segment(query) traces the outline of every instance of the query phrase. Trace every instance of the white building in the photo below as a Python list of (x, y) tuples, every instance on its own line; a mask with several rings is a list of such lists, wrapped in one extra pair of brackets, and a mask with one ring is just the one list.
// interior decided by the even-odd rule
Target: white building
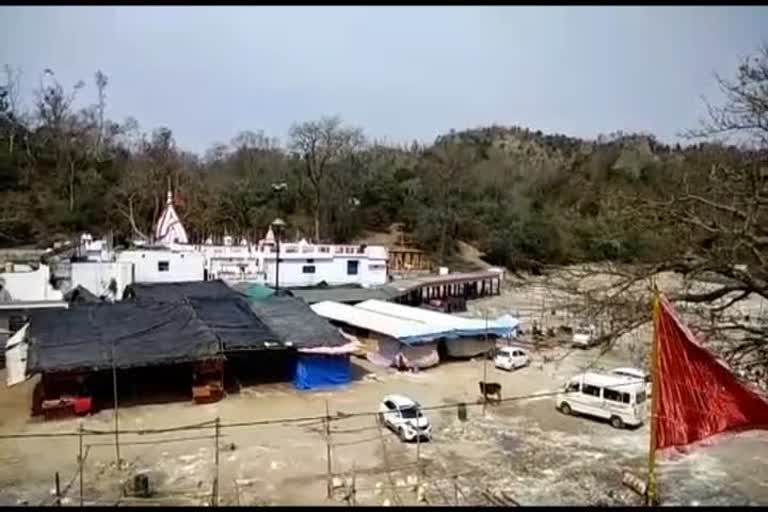
[(51, 272), (49, 266), (41, 264), (35, 268), (31, 265), (7, 262), (0, 270), (0, 343), (4, 347), (9, 337), (26, 324), (29, 311), (33, 309), (58, 308), (67, 308), (67, 303), (63, 301), (62, 292), (53, 288), (51, 284)]
[[(277, 260), (277, 241), (270, 227), (264, 239), (254, 243), (242, 238), (237, 244), (231, 236), (224, 236), (221, 244), (215, 244), (210, 237), (204, 244), (190, 244), (186, 231), (173, 205), (173, 197), (169, 191), (166, 206), (159, 219), (154, 231), (155, 238), (154, 245), (138, 244), (131, 249), (113, 253), (101, 239), (94, 241), (90, 235), (82, 235), (79, 253), (84, 261), (72, 263), (71, 288), (81, 285), (97, 295), (111, 295), (103, 290), (116, 290), (115, 297), (120, 298), (125, 287), (132, 282), (172, 282), (211, 279), (221, 279), (232, 282), (251, 281), (275, 286), (278, 277)], [(370, 286), (386, 284), (388, 279), (387, 267), (388, 253), (386, 247), (343, 245), (315, 244), (302, 240), (296, 243), (280, 243), (279, 284), (283, 287), (310, 286), (324, 282), (330, 285), (351, 284)]]
[(125, 265), (129, 265), (133, 267), (132, 282), (166, 282), (201, 281), (205, 279), (205, 255), (196, 252), (176, 251), (159, 248), (135, 248), (117, 253), (117, 263)]
[(62, 300), (63, 295), (61, 291), (55, 289), (51, 283), (51, 270), (49, 266), (44, 264), (34, 265), (23, 263), (6, 262), (4, 267), (0, 269), (0, 302), (21, 301), (57, 301)]

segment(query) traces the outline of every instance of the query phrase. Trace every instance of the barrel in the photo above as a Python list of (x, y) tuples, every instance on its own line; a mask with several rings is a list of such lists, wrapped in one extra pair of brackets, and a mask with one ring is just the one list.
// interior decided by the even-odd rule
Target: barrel
[(150, 497), (149, 480), (148, 475), (144, 473), (134, 475), (134, 492), (135, 496), (144, 497)]
[(457, 407), (458, 417), (460, 421), (467, 421), (467, 408), (465, 403), (459, 403)]

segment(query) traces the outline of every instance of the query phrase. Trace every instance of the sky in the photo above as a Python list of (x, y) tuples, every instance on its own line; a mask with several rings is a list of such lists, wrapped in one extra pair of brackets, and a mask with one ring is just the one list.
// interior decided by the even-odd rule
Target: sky
[(512, 125), (588, 138), (618, 130), (650, 132), (669, 143), (684, 129), (694, 127), (705, 114), (703, 99), (719, 100), (714, 72), (732, 77), (740, 61), (768, 42), (768, 7), (448, 7), (243, 7), (157, 7), (153, 6), (31, 7), (0, 6), (0, 62), (22, 70), (23, 101), (29, 106), (43, 70), (49, 67), (66, 88), (81, 79), (88, 83), (79, 95), (82, 103), (96, 103), (95, 70), (108, 74), (107, 115), (113, 120), (135, 117), (144, 131), (170, 126), (180, 147), (203, 154), (215, 142), (227, 142), (243, 130), (261, 131), (286, 142), (291, 124), (337, 114), (347, 123), (363, 128), (368, 137), (395, 143), (430, 142), (441, 133), (493, 124)]

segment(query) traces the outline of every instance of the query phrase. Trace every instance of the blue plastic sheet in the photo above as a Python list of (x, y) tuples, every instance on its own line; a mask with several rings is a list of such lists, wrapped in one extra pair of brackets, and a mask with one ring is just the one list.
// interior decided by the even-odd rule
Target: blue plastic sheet
[(295, 373), (293, 381), (295, 388), (303, 390), (312, 390), (339, 386), (347, 384), (351, 381), (350, 359), (348, 355), (299, 354), (297, 356)]

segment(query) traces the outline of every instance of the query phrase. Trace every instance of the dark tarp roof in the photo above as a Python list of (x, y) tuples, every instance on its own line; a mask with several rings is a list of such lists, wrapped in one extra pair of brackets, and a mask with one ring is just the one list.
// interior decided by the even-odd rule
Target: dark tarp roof
[(284, 342), (291, 342), (295, 348), (310, 348), (322, 346), (341, 346), (349, 342), (328, 321), (318, 315), (305, 303), (299, 299), (284, 296), (278, 297), (273, 296), (266, 299), (251, 303), (250, 307), (280, 338)]
[(46, 310), (34, 312), (31, 316), (28, 373), (51, 371), (82, 370), (101, 370), (112, 368), (112, 347), (115, 347), (115, 366), (119, 368), (189, 362), (218, 357), (219, 351), (219, 342), (215, 334), (200, 318), (192, 306), (188, 304), (138, 303), (125, 302), (121, 303), (80, 304), (68, 310)]
[(248, 301), (240, 296), (228, 297), (214, 295), (194, 298), (177, 296), (178, 300), (165, 302), (148, 298), (124, 301), (119, 303), (77, 304), (67, 311), (35, 313), (30, 320), (29, 373), (74, 370), (97, 370), (112, 368), (112, 343), (116, 345), (116, 366), (120, 368), (189, 362), (218, 357), (224, 352), (240, 350), (259, 350), (267, 348), (285, 348), (280, 336), (269, 328), (250, 307)]
[(247, 296), (250, 301), (262, 300), (275, 294), (275, 291), (271, 288), (261, 283), (247, 282), (241, 282), (231, 285), (233, 289)]
[(123, 299), (152, 300), (163, 302), (172, 302), (183, 301), (189, 298), (231, 298), (242, 297), (241, 293), (231, 288), (222, 280), (214, 280), (210, 281), (195, 281), (160, 283), (133, 283), (125, 288)]
[(370, 299), (389, 300), (400, 295), (397, 291), (387, 286), (383, 286), (374, 288), (369, 288), (346, 286), (340, 286), (336, 287), (293, 288), (289, 290), (292, 295), (300, 298), (310, 305), (318, 302), (329, 301), (352, 304), (365, 301)]
[(161, 283), (136, 283), (126, 287), (125, 297), (132, 302), (170, 302), (190, 304), (201, 321), (211, 328), (222, 344), (223, 350), (265, 349), (273, 344), (281, 346), (279, 337), (266, 326), (249, 307), (247, 296), (233, 289), (221, 280)]
[(79, 284), (78, 286), (67, 292), (63, 297), (66, 302), (71, 303), (95, 303), (102, 302), (102, 299), (91, 292), (86, 288)]
[(220, 339), (224, 350), (260, 349), (269, 348), (270, 344), (283, 347), (279, 335), (271, 330), (259, 316), (252, 311), (247, 300), (242, 298), (191, 298), (187, 300), (198, 316)]

